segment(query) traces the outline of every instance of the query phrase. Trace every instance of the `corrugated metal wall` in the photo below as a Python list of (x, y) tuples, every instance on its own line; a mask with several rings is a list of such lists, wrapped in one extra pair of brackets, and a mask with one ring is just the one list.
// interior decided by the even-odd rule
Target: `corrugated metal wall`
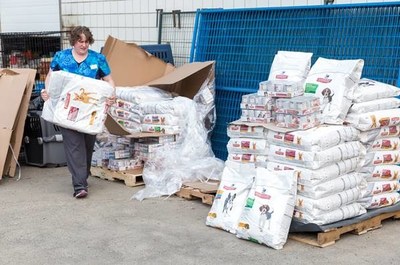
[[(108, 35), (111, 35), (125, 41), (141, 44), (152, 44), (157, 43), (158, 39), (157, 16), (157, 9), (162, 9), (166, 12), (172, 12), (173, 10), (190, 11), (194, 11), (199, 8), (238, 8), (284, 6), (305, 5), (322, 5), (326, 0), (221, 0), (217, 1), (213, 0), (198, 0), (194, 1), (182, 0), (88, 0), (84, 1), (76, 0), (60, 0), (61, 4), (62, 24), (64, 30), (76, 25), (85, 25), (91, 28), (96, 40), (92, 48), (96, 50), (100, 49)], [(335, 0), (335, 4), (378, 2), (389, 2), (391, 1), (364, 0)]]

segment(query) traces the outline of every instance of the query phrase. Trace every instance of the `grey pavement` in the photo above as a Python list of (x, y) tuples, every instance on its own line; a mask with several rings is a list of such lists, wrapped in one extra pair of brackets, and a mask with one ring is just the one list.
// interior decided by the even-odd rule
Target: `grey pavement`
[(344, 235), (334, 245), (324, 248), (320, 248), (289, 240), (282, 250), (274, 250), (262, 245), (239, 239), (227, 232), (206, 226), (205, 221), (210, 206), (201, 203), (200, 200), (190, 201), (173, 196), (166, 198), (147, 199), (141, 202), (130, 199), (132, 195), (143, 187), (127, 187), (121, 182), (111, 182), (93, 177), (89, 178), (89, 198), (78, 200), (72, 197), (71, 179), (66, 167), (52, 168), (42, 168), (23, 166), (21, 179), (17, 182), (15, 178), (4, 178), (0, 182), (0, 265), (7, 264), (262, 264), (398, 264), (400, 259), (400, 220), (388, 220), (383, 223), (383, 227), (360, 236), (349, 234)]

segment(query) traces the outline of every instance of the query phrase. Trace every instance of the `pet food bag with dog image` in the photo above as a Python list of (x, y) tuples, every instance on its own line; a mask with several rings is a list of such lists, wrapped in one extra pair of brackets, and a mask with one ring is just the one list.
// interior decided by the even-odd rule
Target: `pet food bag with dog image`
[(211, 208), (206, 219), (206, 225), (222, 229), (231, 233), (235, 234), (239, 218), (246, 203), (246, 199), (254, 180), (256, 173), (255, 168), (253, 164), (246, 164), (231, 162), (226, 164), (223, 171), (220, 184), (216, 194)]
[(342, 124), (352, 102), (350, 96), (360, 79), (362, 71), (364, 65), (364, 61), (360, 59), (356, 60), (340, 60), (328, 59), (320, 57), (312, 67), (305, 82), (305, 94), (314, 94), (320, 98), (321, 108), (323, 115), (323, 122), (329, 124)]
[(97, 134), (103, 132), (106, 115), (106, 99), (112, 96), (114, 89), (109, 83), (102, 81), (63, 71), (56, 71), (52, 73), (47, 89), (51, 98), (45, 102), (43, 109), (42, 116), (45, 120), (65, 128), (76, 130), (88, 134)]
[(236, 233), (237, 237), (264, 244), (275, 249), (281, 249), (286, 242), (288, 235), (293, 213), (296, 193), (296, 178), (293, 171), (282, 171), (280, 172), (267, 170), (266, 168), (258, 167), (256, 170), (256, 178), (251, 190), (247, 198), (245, 206), (239, 220)]

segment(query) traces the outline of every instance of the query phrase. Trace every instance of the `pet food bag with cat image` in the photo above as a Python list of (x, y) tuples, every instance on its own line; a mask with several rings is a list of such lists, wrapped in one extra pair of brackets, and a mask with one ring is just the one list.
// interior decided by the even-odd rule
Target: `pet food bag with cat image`
[(250, 164), (244, 164), (232, 162), (226, 163), (226, 164), (222, 174), (220, 185), (217, 191), (211, 208), (206, 219), (206, 225), (222, 229), (231, 233), (235, 234), (239, 218), (246, 203), (246, 199), (254, 180), (256, 173), (254, 165)]
[(353, 102), (358, 103), (371, 101), (384, 98), (388, 98), (398, 96), (400, 95), (400, 88), (384, 83), (376, 81), (369, 79), (361, 78), (358, 83), (354, 90), (349, 95)]
[(237, 227), (237, 237), (264, 244), (275, 249), (281, 249), (286, 242), (288, 235), (293, 213), (296, 193), (296, 178), (293, 171), (272, 171), (258, 166), (255, 181), (249, 193)]
[(352, 91), (360, 80), (361, 75), (364, 64), (364, 61), (360, 59), (356, 60), (340, 60), (328, 59), (320, 57), (311, 68), (309, 73), (305, 82), (305, 94), (313, 94), (320, 98), (323, 122), (329, 124), (342, 124), (352, 102), (350, 96), (353, 92)]
[(50, 99), (45, 102), (42, 114), (42, 118), (50, 122), (65, 128), (76, 130), (88, 134), (97, 134), (103, 132), (104, 128), (104, 123), (107, 113), (106, 101), (114, 92), (114, 88), (107, 82), (63, 71), (56, 71), (52, 73), (47, 89)]
[(301, 95), (304, 93), (303, 84), (306, 77), (310, 69), (312, 53), (285, 51), (279, 51), (275, 56), (270, 69), (269, 76), (267, 81), (260, 82), (258, 94), (263, 96), (267, 95), (270, 97), (292, 97)]

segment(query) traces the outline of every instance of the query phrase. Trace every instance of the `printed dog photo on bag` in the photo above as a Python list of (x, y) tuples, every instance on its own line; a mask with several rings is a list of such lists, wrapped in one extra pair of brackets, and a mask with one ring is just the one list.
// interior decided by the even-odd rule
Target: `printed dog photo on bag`
[(329, 112), (330, 110), (331, 103), (333, 99), (334, 93), (332, 93), (331, 89), (327, 88), (326, 88), (322, 90), (321, 93), (323, 97), (323, 102), (324, 110), (326, 107)]
[(274, 211), (272, 210), (271, 209), (269, 205), (265, 204), (259, 207), (260, 213), (259, 226), (260, 232), (263, 232), (266, 222), (268, 222), (268, 226), (267, 230), (271, 230), (270, 229), (271, 218)]
[(223, 208), (222, 213), (225, 213), (223, 214), (228, 215), (231, 210), (232, 210), (234, 201), (235, 197), (236, 199), (236, 194), (235, 192), (232, 196), (232, 193), (229, 193), (227, 197), (225, 199)]

